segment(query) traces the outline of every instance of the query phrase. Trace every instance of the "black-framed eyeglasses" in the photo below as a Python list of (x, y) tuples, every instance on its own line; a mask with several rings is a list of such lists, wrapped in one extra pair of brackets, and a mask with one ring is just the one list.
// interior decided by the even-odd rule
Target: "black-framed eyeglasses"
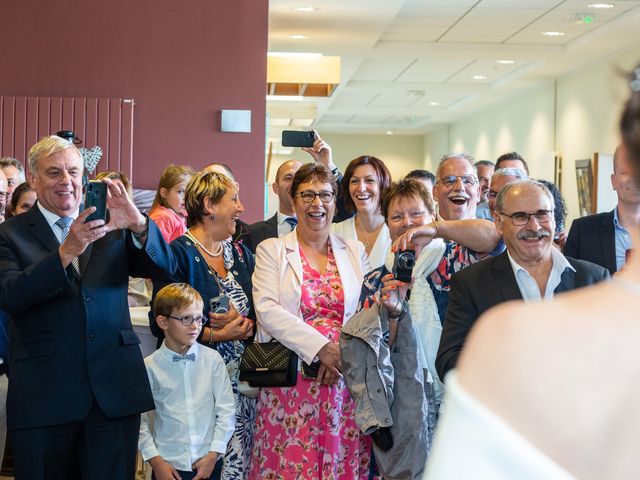
[(478, 183), (478, 179), (472, 175), (454, 176), (456, 175), (449, 175), (441, 178), (437, 183), (440, 183), (449, 189), (453, 188), (457, 183), (460, 178), (464, 187), (473, 187)]
[(300, 196), (304, 203), (312, 203), (316, 197), (319, 197), (321, 202), (326, 204), (330, 203), (334, 199), (335, 193), (331, 191), (326, 191), (316, 192), (309, 190), (307, 190), (296, 194)]
[(541, 209), (531, 213), (525, 212), (515, 212), (512, 214), (507, 214), (503, 212), (498, 212), (502, 215), (510, 218), (511, 221), (514, 226), (523, 226), (529, 223), (530, 218), (533, 216), (538, 223), (546, 223), (550, 221), (553, 217), (553, 209), (549, 210), (545, 210)]
[(205, 322), (207, 318), (203, 315), (199, 315), (193, 316), (189, 315), (178, 317), (170, 315), (166, 315), (166, 317), (177, 320), (181, 321), (184, 326), (189, 326), (195, 322), (196, 322), (198, 326), (202, 326)]

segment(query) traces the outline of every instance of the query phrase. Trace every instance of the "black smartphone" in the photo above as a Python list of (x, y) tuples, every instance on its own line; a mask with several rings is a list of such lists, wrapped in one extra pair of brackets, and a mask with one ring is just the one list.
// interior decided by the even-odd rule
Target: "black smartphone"
[(230, 306), (229, 297), (225, 295), (220, 295), (210, 299), (210, 312), (217, 314), (226, 313), (230, 311)]
[(318, 375), (320, 365), (320, 361), (314, 362), (310, 365), (303, 361), (302, 364), (302, 377), (306, 379), (315, 380)]
[(91, 180), (86, 187), (85, 204), (84, 203), (85, 209), (93, 206), (97, 208), (93, 213), (89, 215), (85, 221), (88, 221), (100, 219), (106, 221), (106, 216), (107, 210), (106, 206), (107, 194), (107, 185), (101, 181)]
[(283, 130), (282, 133), (282, 146), (299, 147), (312, 147), (316, 139), (314, 131), (299, 131)]

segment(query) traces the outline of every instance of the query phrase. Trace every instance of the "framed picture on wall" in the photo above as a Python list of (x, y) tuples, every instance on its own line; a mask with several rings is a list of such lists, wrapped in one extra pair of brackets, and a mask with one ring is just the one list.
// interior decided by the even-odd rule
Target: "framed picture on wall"
[(562, 191), (562, 156), (559, 154), (554, 154), (554, 184)]
[(577, 188), (580, 212), (580, 216), (589, 215), (593, 213), (595, 204), (593, 200), (594, 188), (592, 163), (592, 159), (586, 159), (582, 160), (576, 160), (575, 164), (576, 172)]

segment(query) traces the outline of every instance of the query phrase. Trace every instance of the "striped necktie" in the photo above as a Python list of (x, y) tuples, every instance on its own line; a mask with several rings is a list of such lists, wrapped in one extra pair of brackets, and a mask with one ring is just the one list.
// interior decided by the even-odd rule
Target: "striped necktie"
[(298, 222), (296, 217), (287, 217), (284, 221), (291, 226), (291, 230), (293, 230), (296, 226)]
[[(61, 244), (64, 242), (68, 235), (70, 228), (70, 226), (73, 221), (72, 217), (61, 217), (54, 223), (59, 227), (61, 231)], [(79, 261), (78, 257), (74, 257), (72, 261), (72, 265), (79, 277), (80, 275), (80, 268)]]

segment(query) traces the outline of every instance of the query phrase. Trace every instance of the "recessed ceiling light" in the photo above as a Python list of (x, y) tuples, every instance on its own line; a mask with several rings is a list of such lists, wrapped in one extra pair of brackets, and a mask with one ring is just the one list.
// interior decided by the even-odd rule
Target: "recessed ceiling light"
[(588, 8), (601, 9), (608, 9), (613, 8), (616, 6), (614, 4), (608, 3), (590, 3), (592, 4), (588, 4)]
[(308, 37), (307, 35), (301, 34), (291, 34), (287, 36), (287, 38), (292, 39), (307, 39)]
[(392, 135), (393, 133), (393, 131), (387, 131), (386, 134), (388, 135)]
[(318, 11), (318, 8), (311, 6), (299, 6), (292, 9), (295, 11), (305, 13), (312, 13)]
[(474, 75), (471, 77), (475, 80), (484, 80), (488, 78), (484, 75)]
[(509, 60), (505, 59), (503, 60), (497, 60), (496, 63), (504, 65), (508, 65), (515, 64), (515, 61), (513, 60)]
[(545, 31), (547, 32), (542, 32), (542, 35), (547, 36), (555, 37), (564, 36), (565, 34), (564, 32), (556, 31)]
[(429, 105), (432, 106), (437, 106), (441, 105), (438, 103), (440, 102), (433, 101), (429, 102)]
[(301, 52), (268, 52), (267, 55), (269, 57), (287, 57), (308, 58), (318, 58), (323, 56), (323, 53)]

